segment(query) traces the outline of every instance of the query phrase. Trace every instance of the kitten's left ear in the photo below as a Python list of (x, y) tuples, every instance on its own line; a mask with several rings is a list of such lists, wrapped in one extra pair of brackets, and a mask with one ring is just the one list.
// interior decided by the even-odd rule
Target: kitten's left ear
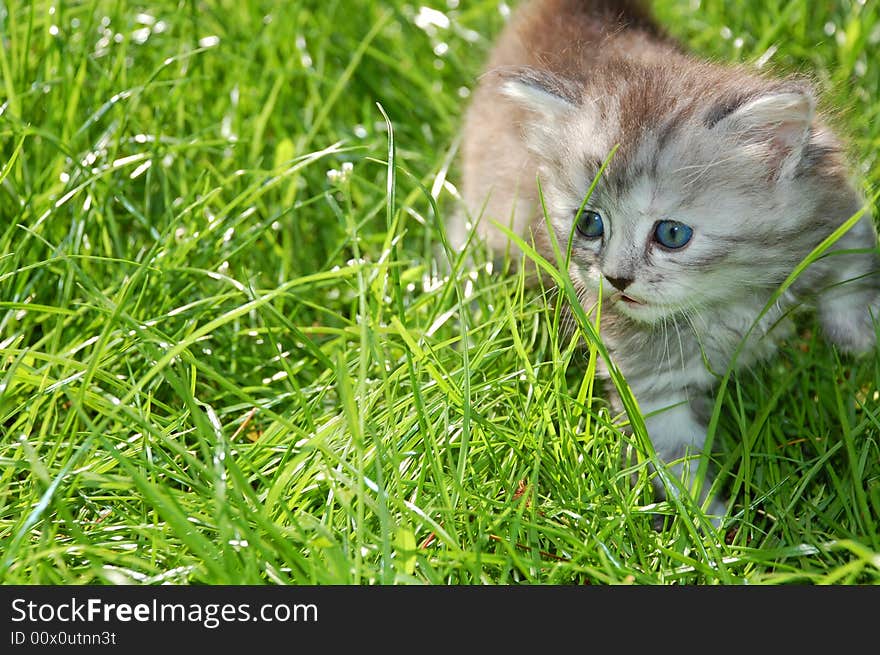
[(814, 95), (810, 89), (804, 85), (792, 86), (769, 92), (745, 101), (741, 104), (721, 103), (708, 114), (706, 120), (714, 129), (725, 130), (742, 141), (764, 145), (767, 161), (770, 167), (779, 174), (784, 175), (797, 164), (809, 139), (816, 104)]
[(566, 145), (561, 141), (562, 128), (572, 116), (578, 105), (578, 89), (574, 83), (549, 72), (528, 67), (508, 67), (494, 70), (492, 74), (499, 75), (498, 92), (529, 113), (520, 123), (522, 135), (529, 149), (540, 157), (557, 151)]
[(494, 72), (500, 76), (500, 90), (502, 94), (522, 107), (545, 118), (557, 119), (574, 110), (578, 103), (578, 87), (572, 82), (549, 72), (524, 66), (498, 69)]

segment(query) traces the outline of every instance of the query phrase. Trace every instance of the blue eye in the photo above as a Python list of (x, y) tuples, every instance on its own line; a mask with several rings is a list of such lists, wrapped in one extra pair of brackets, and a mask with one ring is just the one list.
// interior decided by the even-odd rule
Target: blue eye
[(593, 239), (601, 237), (604, 232), (604, 227), (602, 217), (595, 211), (585, 209), (581, 214), (576, 226), (577, 231), (583, 236), (587, 238)]
[(679, 249), (685, 246), (691, 240), (693, 233), (693, 229), (689, 226), (676, 221), (666, 220), (657, 223), (654, 233), (654, 240), (662, 246), (669, 249)]

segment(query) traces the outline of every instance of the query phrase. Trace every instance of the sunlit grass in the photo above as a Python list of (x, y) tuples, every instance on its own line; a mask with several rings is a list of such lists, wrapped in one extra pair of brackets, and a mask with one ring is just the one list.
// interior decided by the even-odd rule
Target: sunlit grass
[[(732, 377), (720, 399), (716, 462), (732, 500), (732, 531), (721, 537), (695, 528), (694, 509), (654, 500), (646, 456), (624, 469), (620, 452), (629, 442), (594, 386), (589, 354), (558, 339), (559, 312), (515, 275), (499, 276), (479, 250), (456, 254), (449, 274), (435, 264), (444, 220), (455, 207), (457, 129), (483, 56), (504, 20), (498, 2), (435, 3), (450, 22), (401, 2), (338, 1), (210, 6), (155, 2), (146, 8), (119, 3), (7, 3), (0, 11), (0, 344), (0, 575), (3, 583), (174, 582), (233, 583), (602, 583), (879, 582), (880, 574), (880, 357), (852, 361), (827, 347), (810, 319), (774, 364)], [(872, 2), (749, 4), (734, 11), (725, 2), (656, 2), (671, 30), (707, 56), (807, 73), (822, 87), (868, 188), (880, 181), (879, 8)], [(653, 528), (658, 513), (668, 519), (662, 532)]]

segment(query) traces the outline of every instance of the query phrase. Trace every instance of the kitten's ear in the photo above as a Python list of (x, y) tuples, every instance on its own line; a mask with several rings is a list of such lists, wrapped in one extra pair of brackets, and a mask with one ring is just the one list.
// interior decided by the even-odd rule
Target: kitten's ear
[(794, 85), (755, 97), (738, 104), (724, 101), (710, 111), (706, 119), (713, 129), (727, 131), (742, 141), (765, 145), (765, 155), (769, 165), (778, 173), (784, 173), (798, 162), (809, 139), (816, 101), (812, 92), (807, 86)]
[(548, 72), (528, 67), (513, 67), (494, 71), (500, 76), (500, 90), (503, 95), (515, 102), (525, 109), (547, 118), (558, 118), (574, 110), (578, 102), (578, 87), (572, 82)]

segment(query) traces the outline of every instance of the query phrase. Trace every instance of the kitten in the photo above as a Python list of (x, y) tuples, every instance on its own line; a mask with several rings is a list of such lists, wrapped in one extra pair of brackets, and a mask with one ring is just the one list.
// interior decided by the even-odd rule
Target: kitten
[[(815, 111), (815, 94), (801, 79), (770, 79), (741, 67), (725, 67), (689, 56), (654, 23), (648, 8), (634, 0), (532, 0), (519, 9), (499, 39), (467, 113), (463, 141), (463, 198), (478, 235), (499, 255), (511, 246), (507, 237), (492, 221), (507, 225), (516, 233), (533, 238), (539, 253), (556, 263), (546, 230), (551, 229), (563, 250), (574, 230), (569, 273), (587, 312), (594, 311), (602, 285), (601, 338), (636, 397), (656, 453), (680, 476), (693, 480), (699, 461), (683, 456), (701, 452), (707, 430), (698, 410), (773, 293), (810, 251), (865, 205), (848, 178), (843, 147)], [(757, 324), (734, 363), (740, 368), (773, 355), (776, 341), (790, 332), (789, 310), (804, 302), (816, 305), (826, 337), (843, 350), (860, 354), (874, 349), (880, 310), (880, 261), (874, 224), (867, 213), (833, 246), (833, 252), (811, 265)], [(620, 144), (584, 209), (579, 211), (601, 164), (616, 144)], [(458, 247), (467, 242), (469, 226), (461, 216), (448, 227)], [(716, 496), (707, 507), (717, 525), (726, 508)], [(536, 178), (540, 179), (550, 224), (546, 223), (538, 198)], [(614, 389), (609, 400), (616, 412), (624, 409)], [(699, 500), (706, 500), (711, 481), (707, 481)]]

